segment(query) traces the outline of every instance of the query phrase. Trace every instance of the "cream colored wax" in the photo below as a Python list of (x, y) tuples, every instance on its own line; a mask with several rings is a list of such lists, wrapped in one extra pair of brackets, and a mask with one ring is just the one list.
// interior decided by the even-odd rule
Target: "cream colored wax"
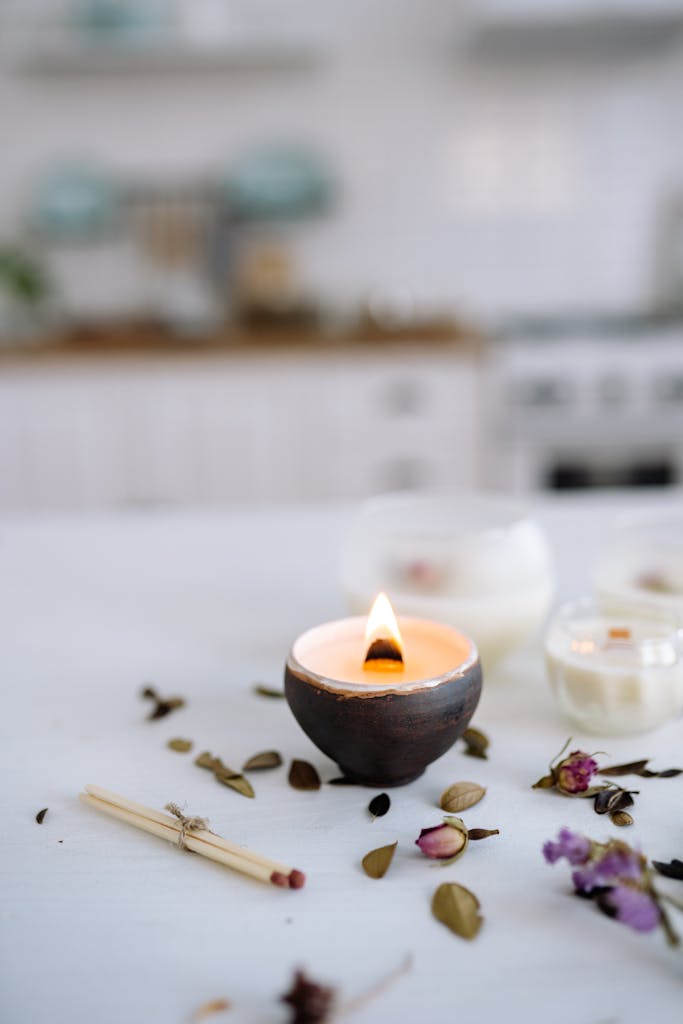
[(645, 632), (632, 622), (623, 638), (610, 634), (611, 623), (599, 618), (577, 622), (569, 631), (551, 626), (546, 641), (546, 663), (548, 675), (563, 711), (586, 731), (607, 735), (630, 734), (649, 730), (678, 715), (683, 707), (683, 667), (675, 647), (665, 635), (654, 636), (651, 623)]
[(292, 652), (295, 659), (306, 671), (320, 678), (327, 685), (340, 690), (357, 690), (405, 686), (427, 686), (470, 665), (477, 657), (476, 648), (470, 639), (451, 627), (427, 620), (404, 618), (398, 619), (403, 643), (404, 664), (400, 667), (363, 667), (367, 646), (365, 635), (366, 618), (354, 617), (323, 624), (308, 631), (297, 639)]

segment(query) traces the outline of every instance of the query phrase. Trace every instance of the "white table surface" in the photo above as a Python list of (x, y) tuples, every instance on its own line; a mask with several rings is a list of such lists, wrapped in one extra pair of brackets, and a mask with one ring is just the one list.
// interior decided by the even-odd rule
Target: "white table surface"
[[(487, 763), (466, 758), (456, 746), (409, 787), (392, 791), (392, 810), (372, 824), (364, 810), (373, 791), (349, 787), (302, 794), (287, 787), (285, 768), (253, 777), (257, 799), (246, 800), (164, 745), (174, 735), (188, 736), (236, 766), (266, 747), (313, 761), (325, 779), (338, 773), (298, 729), (285, 703), (254, 696), (253, 680), (279, 684), (288, 644), (304, 627), (345, 613), (334, 566), (351, 508), (314, 508), (244, 512), (130, 514), (96, 520), (6, 521), (0, 525), (0, 666), (3, 702), (2, 974), (0, 1020), (14, 1024), (186, 1022), (199, 1004), (224, 995), (234, 1010), (214, 1020), (274, 1023), (289, 1018), (277, 1001), (298, 965), (351, 999), (413, 953), (413, 970), (349, 1021), (410, 1022), (421, 1020), (552, 1022), (556, 1024), (649, 1024), (679, 1020), (683, 1001), (683, 949), (671, 951), (659, 933), (642, 936), (602, 916), (592, 905), (573, 897), (566, 865), (546, 866), (540, 846), (564, 824), (599, 838), (619, 832), (589, 804), (529, 789), (571, 731), (552, 704), (537, 647), (518, 654), (489, 678), (474, 722), (491, 734), (492, 751)], [(262, 886), (81, 806), (76, 794), (91, 781), (160, 808), (172, 799), (209, 818), (215, 831), (307, 871), (308, 885), (297, 893)], [(557, 556), (560, 597), (585, 592), (596, 552), (626, 506), (681, 502), (681, 493), (660, 497), (546, 499), (539, 511)], [(502, 835), (472, 846), (464, 859), (447, 869), (424, 860), (413, 843), (421, 827), (439, 823), (438, 796), (448, 783), (469, 778), (489, 787), (485, 800), (464, 815), (470, 827), (500, 827)], [(683, 780), (641, 780), (635, 826), (622, 834), (659, 860), (683, 856)], [(466, 944), (430, 916), (430, 894), (444, 880), (458, 880), (479, 894), (486, 922), (476, 941)], [(574, 733), (576, 745), (608, 749), (611, 761), (652, 756), (662, 768), (683, 761), (682, 721), (643, 737), (598, 742)], [(189, 699), (187, 707), (158, 722), (147, 722), (139, 690), (146, 680)], [(381, 882), (365, 878), (358, 863), (367, 850), (399, 840), (393, 867)], [(35, 812), (50, 807), (43, 826), (35, 824)]]

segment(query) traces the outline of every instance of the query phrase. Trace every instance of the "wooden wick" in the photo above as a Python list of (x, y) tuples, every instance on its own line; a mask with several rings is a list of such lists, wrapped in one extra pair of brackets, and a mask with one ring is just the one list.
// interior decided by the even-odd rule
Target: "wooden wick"
[(299, 889), (305, 884), (305, 875), (301, 871), (291, 868), (232, 843), (206, 829), (185, 830), (177, 819), (94, 785), (87, 785), (80, 799), (85, 803), (109, 815), (178, 845), (181, 834), (185, 848), (258, 880), (284, 888)]
[(367, 649), (364, 661), (364, 668), (368, 669), (389, 670), (400, 670), (404, 663), (402, 653), (397, 643), (390, 637), (374, 639)]

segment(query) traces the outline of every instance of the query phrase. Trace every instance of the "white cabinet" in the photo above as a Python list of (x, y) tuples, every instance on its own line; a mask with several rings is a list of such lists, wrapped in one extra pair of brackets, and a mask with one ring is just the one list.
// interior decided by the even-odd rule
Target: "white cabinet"
[(208, 504), (360, 497), (399, 487), (432, 486), (474, 486), (479, 482), (480, 370), (476, 357), (439, 349), (411, 349), (397, 352), (232, 356), (29, 358), (0, 365), (0, 511), (95, 508), (148, 504)]

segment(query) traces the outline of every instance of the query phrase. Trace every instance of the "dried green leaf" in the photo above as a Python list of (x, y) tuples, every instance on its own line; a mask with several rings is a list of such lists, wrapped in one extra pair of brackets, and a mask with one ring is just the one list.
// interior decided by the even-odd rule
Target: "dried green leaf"
[(464, 753), (468, 756), (484, 759), (488, 758), (487, 750), (490, 744), (488, 738), (481, 730), (471, 727), (466, 729), (462, 737), (465, 742), (466, 746)]
[(284, 691), (260, 683), (258, 684), (254, 684), (253, 689), (254, 692), (259, 695), (268, 698), (281, 699), (285, 697)]
[(213, 771), (217, 760), (210, 752), (204, 751), (196, 757), (196, 758), (194, 763), (198, 766)]
[(163, 698), (159, 696), (156, 690), (150, 685), (146, 685), (143, 689), (141, 693), (142, 698), (150, 700), (155, 704), (147, 717), (148, 720), (155, 720), (163, 718), (175, 709), (185, 706), (185, 699), (180, 697)]
[(289, 785), (298, 790), (311, 791), (320, 789), (321, 783), (318, 773), (314, 767), (310, 763), (303, 760), (294, 759), (291, 764), (288, 776)]
[(368, 806), (368, 811), (373, 818), (373, 820), (378, 817), (384, 816), (390, 808), (391, 803), (390, 798), (387, 793), (381, 793), (374, 797), (370, 802)]
[(647, 766), (649, 758), (636, 761), (605, 767), (599, 769), (599, 774), (607, 776), (619, 776), (631, 774), (638, 774)]
[(683, 880), (683, 861), (679, 859), (673, 859), (669, 862), (651, 861), (654, 867), (662, 876), (674, 879)]
[(637, 773), (642, 777), (649, 778), (672, 778), (683, 774), (683, 769), (675, 768), (659, 771), (655, 771), (648, 769), (644, 769)]
[(486, 829), (476, 828), (468, 830), (468, 835), (469, 839), (474, 841), (490, 837), (491, 836), (500, 834), (499, 829)]
[(193, 746), (193, 741), (181, 738), (173, 738), (168, 741), (167, 746), (171, 749), (178, 752), (185, 753), (190, 752)]
[(553, 774), (549, 774), (540, 778), (532, 787), (534, 789), (545, 789), (552, 788), (555, 784), (555, 778)]
[(254, 755), (247, 760), (243, 766), (242, 771), (266, 770), (278, 767), (283, 763), (281, 755), (277, 751), (269, 750)]
[(439, 805), (443, 810), (453, 813), (462, 811), (477, 804), (486, 793), (486, 789), (477, 783), (471, 782), (459, 782), (451, 785), (441, 795)]
[(48, 806), (38, 811), (35, 817), (35, 819), (38, 824), (42, 824), (48, 811)]
[(626, 810), (618, 810), (610, 813), (610, 818), (613, 824), (616, 826), (622, 827), (632, 825), (634, 820), (632, 816)]
[(246, 797), (253, 798), (255, 794), (250, 782), (240, 773), (226, 766), (220, 758), (214, 757), (209, 751), (203, 751), (195, 760), (195, 764), (213, 772), (214, 776), (218, 782), (237, 791)]
[(362, 866), (366, 874), (370, 877), (376, 879), (382, 878), (386, 873), (393, 859), (398, 843), (397, 842), (371, 851), (364, 856), (362, 860)]
[(483, 920), (479, 912), (480, 905), (476, 896), (470, 891), (464, 887), (455, 883), (443, 883), (437, 889), (433, 897), (431, 907), (434, 917), (456, 934), (463, 938), (470, 940), (474, 938), (480, 930)]

